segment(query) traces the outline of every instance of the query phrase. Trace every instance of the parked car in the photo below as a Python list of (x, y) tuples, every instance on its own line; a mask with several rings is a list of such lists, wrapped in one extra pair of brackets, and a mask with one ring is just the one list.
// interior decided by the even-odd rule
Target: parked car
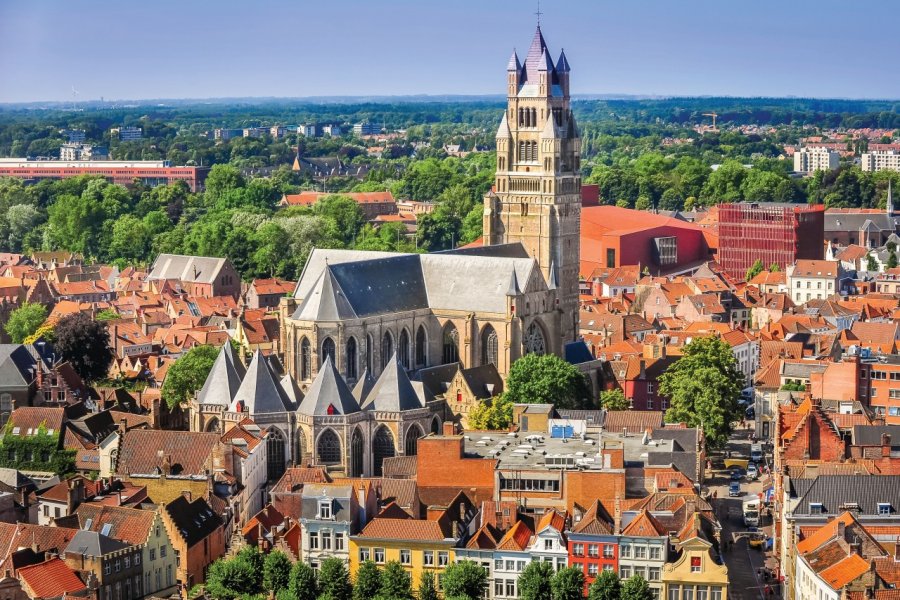
[(759, 475), (758, 466), (754, 463), (750, 463), (747, 469), (746, 476), (748, 480), (755, 480)]
[(741, 488), (740, 483), (736, 481), (732, 481), (729, 486), (729, 497), (737, 497), (741, 495)]
[(739, 468), (734, 468), (733, 470), (732, 468), (730, 475), (730, 479), (733, 481), (738, 481), (742, 478), (743, 474), (742, 470)]

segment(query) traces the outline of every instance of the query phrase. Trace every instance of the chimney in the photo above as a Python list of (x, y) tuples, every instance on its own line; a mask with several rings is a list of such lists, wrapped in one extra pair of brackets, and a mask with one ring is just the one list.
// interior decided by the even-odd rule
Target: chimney
[(443, 424), (443, 436), (453, 436), (457, 434), (456, 425), (453, 421), (448, 421)]
[(886, 433), (881, 435), (881, 444), (882, 446), (881, 450), (881, 454), (882, 458), (889, 458), (891, 453), (891, 435)]
[(618, 495), (616, 495), (614, 503), (614, 526), (613, 533), (618, 536), (621, 532), (621, 497)]
[(846, 525), (844, 521), (840, 520), (837, 525), (837, 536), (843, 539), (845, 535)]

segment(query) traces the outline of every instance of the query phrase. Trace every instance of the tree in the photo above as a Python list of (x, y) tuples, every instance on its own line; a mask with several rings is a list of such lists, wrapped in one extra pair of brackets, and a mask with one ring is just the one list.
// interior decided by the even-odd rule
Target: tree
[(879, 271), (877, 263), (875, 259), (871, 254), (866, 254), (867, 261), (866, 270), (870, 272), (875, 272)]
[(57, 352), (65, 361), (69, 362), (78, 375), (87, 382), (93, 382), (106, 376), (113, 359), (113, 355), (109, 345), (109, 335), (106, 323), (92, 320), (88, 315), (79, 312), (63, 317), (57, 324), (55, 328), (55, 340), (54, 347)]
[(605, 390), (600, 393), (600, 407), (610, 411), (618, 411), (629, 410), (630, 406), (630, 402), (625, 397), (623, 390), (620, 388), (616, 388), (609, 390)]
[(468, 419), (468, 424), (470, 429), (481, 430), (500, 430), (507, 429), (512, 421), (512, 414), (513, 404), (509, 399), (505, 393), (492, 399), (481, 401), (470, 413)]
[(337, 235), (345, 244), (349, 245), (353, 243), (366, 221), (365, 215), (357, 202), (348, 196), (340, 195), (328, 195), (316, 202), (313, 208), (314, 213), (334, 223)]
[(442, 584), (445, 598), (461, 598), (471, 600), (481, 599), (487, 587), (487, 571), (480, 565), (470, 560), (462, 560), (451, 564), (446, 568), (443, 575)]
[(386, 564), (384, 569), (381, 574), (381, 589), (378, 598), (385, 600), (413, 600), (412, 585), (411, 575), (406, 571), (400, 563), (396, 561), (391, 561)]
[(97, 321), (105, 321), (116, 320), (120, 318), (120, 315), (115, 310), (107, 308), (102, 310), (95, 314), (94, 319)]
[(584, 597), (584, 585), (585, 581), (583, 572), (580, 568), (574, 567), (568, 567), (558, 570), (552, 577), (550, 581), (553, 600), (582, 600)]
[(421, 575), (418, 590), (418, 600), (438, 600), (438, 596), (433, 575), (430, 571), (423, 571)]
[(774, 262), (768, 266), (768, 271), (773, 273), (778, 272), (782, 269), (781, 268), (780, 265), (776, 262)]
[(585, 408), (590, 406), (590, 392), (584, 375), (573, 365), (552, 354), (527, 354), (514, 362), (508, 375), (505, 394), (511, 403), (548, 403), (560, 408)]
[(621, 583), (617, 574), (610, 570), (603, 570), (590, 586), (588, 594), (588, 600), (620, 600), (621, 596)]
[(290, 560), (284, 552), (277, 550), (272, 550), (265, 558), (263, 566), (263, 588), (267, 591), (277, 591), (287, 588), (289, 584), (292, 565)]
[(761, 259), (757, 259), (753, 264), (747, 271), (745, 277), (745, 281), (750, 281), (759, 274), (763, 271), (764, 267)]
[(242, 557), (240, 553), (232, 559), (220, 559), (211, 565), (206, 582), (206, 590), (214, 598), (218, 600), (231, 600), (246, 595), (259, 593), (259, 572), (254, 570), (254, 561), (247, 556)]
[(707, 443), (715, 447), (724, 446), (732, 429), (732, 424), (740, 415), (738, 401), (741, 391), (745, 386), (743, 374), (738, 370), (735, 358), (729, 345), (718, 337), (695, 338), (683, 348), (683, 356), (666, 370), (659, 379), (660, 384), (659, 393), (670, 400), (670, 407), (665, 415), (668, 422), (684, 422), (691, 427), (703, 427)]
[(291, 600), (316, 600), (319, 590), (316, 572), (307, 564), (301, 561), (297, 561), (291, 569), (288, 587), (288, 595)]
[(162, 396), (171, 408), (188, 400), (203, 386), (220, 351), (211, 345), (199, 345), (192, 348), (169, 368), (162, 387)]
[(100, 230), (105, 218), (101, 205), (85, 195), (77, 196), (65, 194), (57, 197), (55, 202), (48, 208), (48, 231), (50, 239), (54, 246), (87, 255), (97, 252), (100, 235)]
[(543, 561), (534, 561), (529, 562), (519, 577), (518, 582), (520, 595), (523, 600), (551, 600), (553, 597), (553, 591), (551, 585), (551, 579), (554, 574), (552, 566), (548, 563)]
[(25, 302), (11, 313), (9, 318), (4, 328), (6, 332), (10, 337), (13, 343), (19, 344), (24, 342), (27, 337), (35, 333), (42, 323), (46, 320), (47, 314), (47, 308), (41, 304)]
[(352, 594), (353, 600), (371, 600), (377, 596), (381, 590), (382, 583), (380, 569), (370, 560), (366, 560), (361, 563), (357, 571)]
[(351, 600), (352, 596), (352, 587), (349, 579), (349, 575), (343, 560), (334, 557), (323, 560), (320, 566), (318, 575), (319, 595), (319, 600)]
[(886, 264), (886, 269), (892, 269), (898, 266), (898, 258), (895, 250), (890, 250), (889, 253), (888, 260)]
[(626, 580), (622, 585), (621, 592), (621, 600), (653, 600), (654, 596), (653, 592), (647, 581), (639, 575), (634, 575)]

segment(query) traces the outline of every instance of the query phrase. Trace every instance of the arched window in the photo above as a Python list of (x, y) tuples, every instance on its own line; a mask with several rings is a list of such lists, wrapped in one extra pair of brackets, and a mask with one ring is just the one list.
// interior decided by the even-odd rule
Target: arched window
[(413, 456), (417, 454), (417, 440), (424, 435), (422, 431), (418, 425), (413, 424), (408, 429), (406, 433), (405, 444), (405, 454), (408, 456)]
[(439, 417), (434, 416), (431, 423), (431, 433), (435, 434), (439, 434), (441, 431), (441, 423)]
[(310, 379), (311, 371), (311, 349), (309, 340), (305, 337), (301, 340), (300, 349), (300, 380), (306, 380)]
[(401, 365), (408, 370), (410, 369), (410, 341), (408, 331), (404, 328), (400, 334), (398, 346), (398, 357)]
[(532, 108), (531, 111), (531, 118), (532, 126), (535, 127), (537, 126), (537, 114), (536, 109)]
[(330, 337), (326, 337), (322, 343), (322, 347), (320, 360), (323, 365), (327, 357), (331, 357), (331, 363), (336, 365), (336, 350), (334, 341)]
[(518, 159), (520, 162), (526, 160), (526, 152), (525, 148), (526, 146), (526, 142), (520, 140), (519, 145), (518, 155)]
[(415, 355), (416, 357), (415, 362), (417, 367), (422, 367), (427, 365), (427, 341), (425, 329), (423, 325), (420, 325), (417, 331), (415, 346)]
[(443, 364), (458, 362), (459, 358), (458, 341), (459, 337), (457, 329), (453, 324), (448, 322), (444, 329), (443, 336)]
[(519, 107), (518, 112), (518, 121), (519, 127), (523, 127), (524, 125), (523, 109)]
[(350, 337), (346, 344), (346, 374), (348, 379), (356, 379), (357, 375), (357, 345), (354, 337)]
[(374, 477), (381, 477), (383, 473), (383, 462), (385, 458), (389, 458), (395, 456), (395, 450), (393, 434), (386, 426), (382, 425), (377, 430), (373, 441)]
[(285, 441), (283, 435), (278, 429), (273, 428), (269, 430), (269, 436), (266, 443), (267, 459), (267, 470), (268, 480), (271, 482), (277, 481), (284, 473), (285, 469)]
[(214, 417), (207, 422), (205, 429), (206, 432), (218, 432), (219, 430), (220, 422), (218, 418)]
[(386, 367), (393, 354), (393, 339), (390, 332), (386, 331), (383, 337), (381, 350), (382, 354), (381, 359), (381, 366), (383, 370)]
[(544, 335), (542, 329), (538, 323), (534, 320), (526, 331), (523, 342), (525, 354), (536, 354), (540, 355), (545, 354), (546, 351)]
[(496, 332), (491, 325), (486, 325), (483, 330), (481, 336), (481, 365), (491, 364), (498, 365), (498, 337)]
[(359, 428), (357, 427), (352, 434), (351, 443), (351, 466), (350, 473), (351, 477), (362, 477), (364, 469), (363, 463), (364, 449), (364, 443), (363, 436)]
[(365, 358), (367, 371), (371, 376), (373, 369), (373, 358), (374, 346), (372, 336), (369, 334), (367, 334), (366, 339), (366, 346), (365, 350), (366, 360)]
[(317, 443), (317, 463), (327, 465), (341, 463), (341, 446), (340, 441), (336, 433), (330, 429), (326, 429), (320, 436)]

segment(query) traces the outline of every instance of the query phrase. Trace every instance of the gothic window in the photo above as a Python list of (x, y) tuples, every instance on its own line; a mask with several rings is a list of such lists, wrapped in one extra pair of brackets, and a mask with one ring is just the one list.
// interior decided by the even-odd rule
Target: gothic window
[(536, 109), (532, 108), (530, 112), (531, 122), (531, 126), (536, 128), (537, 124)]
[(285, 441), (283, 436), (279, 430), (272, 428), (269, 432), (269, 436), (266, 443), (268, 476), (268, 480), (271, 482), (277, 481), (283, 474), (285, 470)]
[(431, 427), (431, 433), (439, 434), (441, 430), (441, 425), (439, 417), (434, 416), (432, 420)]
[(530, 325), (526, 331), (524, 339), (524, 349), (526, 354), (535, 354), (542, 355), (546, 353), (544, 333), (536, 321)]
[(456, 328), (452, 323), (448, 323), (444, 329), (443, 336), (443, 364), (458, 362), (459, 358), (458, 342), (459, 338), (458, 332)]
[(524, 141), (520, 141), (519, 143), (518, 156), (518, 161), (522, 162), (526, 160), (525, 155), (525, 147), (526, 143)]
[(332, 364), (335, 364), (335, 360), (336, 350), (334, 341), (330, 337), (326, 337), (322, 344), (322, 353), (320, 359), (322, 364), (324, 364), (326, 357), (330, 357)]
[(355, 379), (357, 376), (357, 345), (354, 337), (350, 337), (346, 344), (346, 374), (348, 379)]
[(372, 374), (373, 370), (373, 363), (372, 359), (373, 355), (374, 347), (372, 336), (367, 334), (366, 339), (365, 355), (366, 355), (365, 361), (366, 363), (366, 367), (370, 375)]
[(418, 425), (413, 424), (407, 430), (405, 442), (405, 454), (408, 456), (413, 456), (417, 454), (417, 440), (424, 435)]
[(420, 325), (416, 334), (415, 351), (415, 359), (416, 367), (426, 366), (427, 362), (427, 341), (424, 326)]
[(363, 474), (363, 469), (364, 443), (362, 434), (359, 428), (357, 427), (352, 434), (351, 445), (351, 469), (350, 473), (351, 477), (361, 477)]
[(519, 107), (518, 114), (519, 117), (518, 120), (519, 127), (524, 127), (525, 123), (524, 124), (523, 109)]
[(410, 341), (408, 331), (404, 328), (400, 334), (398, 348), (399, 360), (401, 365), (408, 370), (410, 369)]
[(393, 354), (393, 340), (389, 331), (386, 331), (383, 337), (382, 344), (381, 366), (383, 370), (386, 367)]
[(498, 337), (496, 332), (491, 325), (486, 325), (482, 332), (481, 365), (493, 364), (498, 365)]
[(300, 380), (306, 380), (310, 379), (311, 369), (311, 353), (310, 342), (305, 336), (301, 341), (300, 348)]
[(319, 464), (339, 464), (341, 461), (341, 446), (340, 441), (336, 433), (330, 429), (326, 429), (320, 436), (317, 445), (317, 456)]
[(381, 477), (383, 473), (383, 462), (385, 458), (393, 457), (395, 453), (394, 439), (392, 433), (386, 426), (382, 425), (377, 429), (373, 442), (374, 472), (374, 477)]

